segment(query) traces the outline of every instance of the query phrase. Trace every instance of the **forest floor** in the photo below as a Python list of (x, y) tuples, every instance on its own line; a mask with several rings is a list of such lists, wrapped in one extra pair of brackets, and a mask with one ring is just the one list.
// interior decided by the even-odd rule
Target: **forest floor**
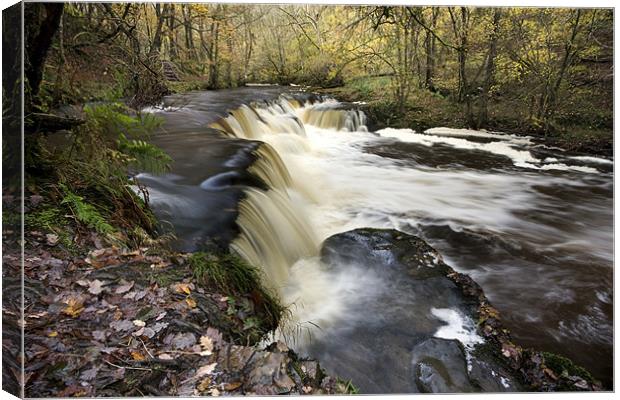
[[(27, 226), (25, 232), (24, 278), (25, 340), (25, 396), (33, 397), (113, 396), (117, 397), (155, 395), (175, 396), (256, 394), (260, 395), (349, 393), (356, 390), (351, 384), (327, 376), (316, 361), (301, 359), (281, 341), (265, 346), (270, 333), (276, 328), (283, 313), (261, 290), (241, 291), (226, 276), (217, 285), (197, 272), (196, 255), (179, 253), (157, 246), (129, 249), (108, 245), (94, 230), (65, 231), (38, 229)], [(6, 222), (17, 215), (19, 203), (16, 198), (4, 195), (3, 200), (3, 321), (3, 378), (6, 389), (15, 388), (19, 377), (18, 349), (21, 338), (19, 325), (21, 253), (16, 238), (20, 237)], [(27, 197), (25, 204), (29, 211), (36, 214), (46, 203), (39, 195)], [(231, 263), (229, 259), (219, 258), (214, 262)], [(68, 233), (72, 236), (69, 242), (64, 239)]]
[[(463, 111), (459, 105), (439, 93), (434, 93), (425, 89), (413, 88), (402, 113), (394, 103), (391, 88), (391, 78), (386, 76), (356, 78), (345, 82), (344, 86), (333, 88), (315, 88), (317, 92), (330, 95), (347, 102), (358, 103), (369, 117), (371, 129), (379, 129), (389, 126), (395, 128), (409, 128), (421, 132), (434, 127), (467, 128), (467, 123)], [(611, 156), (613, 152), (613, 129), (597, 128), (577, 124), (559, 129), (553, 133), (544, 134), (528, 124), (525, 117), (509, 101), (495, 101), (489, 107), (489, 130), (514, 134), (533, 136), (546, 143), (566, 150), (597, 155)]]

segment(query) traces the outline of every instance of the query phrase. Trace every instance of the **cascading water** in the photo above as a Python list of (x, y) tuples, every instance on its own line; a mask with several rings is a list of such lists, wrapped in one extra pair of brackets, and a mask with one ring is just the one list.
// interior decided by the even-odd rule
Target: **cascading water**
[[(209, 125), (229, 137), (262, 142), (249, 153), (255, 160), (246, 170), (259, 179), (266, 187), (244, 187), (237, 218), (240, 233), (231, 243), (231, 248), (251, 263), (263, 269), (267, 284), (277, 290), (293, 314), (287, 331), (295, 331), (295, 350), (318, 357), (326, 367), (348, 376), (364, 376), (377, 369), (376, 353), (391, 351), (407, 354), (411, 349), (400, 342), (404, 337), (394, 336), (394, 343), (378, 343), (376, 348), (364, 349), (355, 344), (361, 331), (368, 342), (376, 335), (413, 330), (437, 331), (444, 314), (447, 325), (442, 331), (468, 332), (470, 321), (432, 296), (418, 296), (396, 276), (374, 272), (359, 265), (343, 265), (334, 271), (321, 263), (319, 253), (321, 242), (331, 235), (361, 227), (393, 228), (425, 237), (457, 269), (472, 275), (503, 314), (505, 320), (521, 344), (566, 354), (602, 376), (609, 374), (611, 341), (612, 191), (611, 160), (567, 154), (534, 143), (531, 138), (494, 133), (438, 128), (422, 133), (404, 129), (387, 129), (368, 134), (363, 113), (332, 100), (310, 102), (283, 96), (274, 100), (257, 102), (240, 107)], [(376, 390), (392, 391), (399, 386), (386, 377), (386, 387), (375, 381)], [(409, 326), (413, 317), (418, 327)]]

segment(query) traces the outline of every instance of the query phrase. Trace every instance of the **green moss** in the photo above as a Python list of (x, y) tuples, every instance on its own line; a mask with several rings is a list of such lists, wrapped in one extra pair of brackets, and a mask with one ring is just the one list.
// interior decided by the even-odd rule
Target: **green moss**
[(544, 364), (554, 372), (557, 376), (578, 376), (590, 383), (594, 382), (594, 379), (588, 371), (581, 367), (574, 364), (570, 359), (553, 353), (546, 352), (542, 352), (544, 359)]

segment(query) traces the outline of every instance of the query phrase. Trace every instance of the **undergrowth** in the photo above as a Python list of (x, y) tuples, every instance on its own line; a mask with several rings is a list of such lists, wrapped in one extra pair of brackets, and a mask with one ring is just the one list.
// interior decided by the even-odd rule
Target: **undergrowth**
[[(188, 260), (197, 281), (201, 284), (227, 294), (234, 297), (230, 301), (235, 301), (234, 296), (251, 298), (256, 308), (263, 316), (260, 320), (246, 320), (245, 330), (257, 329), (261, 331), (261, 335), (273, 330), (277, 327), (286, 310), (280, 303), (279, 299), (261, 284), (261, 276), (258, 270), (234, 254), (229, 253), (221, 254), (210, 254), (198, 252), (191, 255)], [(236, 303), (228, 304), (235, 310)]]
[(135, 246), (151, 241), (156, 233), (156, 221), (146, 201), (146, 196), (138, 183), (130, 177), (130, 173), (141, 171), (159, 174), (168, 171), (171, 161), (170, 157), (148, 141), (153, 132), (161, 126), (163, 120), (155, 115), (136, 112), (119, 103), (109, 103), (84, 107), (85, 123), (73, 128), (67, 137), (69, 142), (61, 146), (49, 146), (44, 136), (40, 136), (35, 156), (37, 160), (36, 166), (27, 170), (31, 191), (44, 196), (48, 204), (46, 210), (49, 215), (37, 215), (38, 227), (62, 235), (61, 228), (63, 224), (55, 220), (64, 221), (64, 225), (75, 224), (78, 232), (93, 230), (109, 243), (128, 247)]
[(595, 381), (591, 374), (583, 368), (575, 364), (567, 358), (553, 353), (543, 352), (544, 362), (545, 366), (549, 368), (559, 376), (569, 377), (570, 376), (578, 376), (591, 383)]

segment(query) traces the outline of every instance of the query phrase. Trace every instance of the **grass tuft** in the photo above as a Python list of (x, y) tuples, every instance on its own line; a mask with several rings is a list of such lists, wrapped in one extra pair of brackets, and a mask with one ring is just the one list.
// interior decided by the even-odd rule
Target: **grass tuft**
[(200, 251), (191, 255), (188, 260), (197, 281), (202, 284), (216, 289), (227, 296), (251, 298), (258, 312), (262, 314), (262, 319), (258, 321), (246, 321), (245, 329), (256, 328), (264, 333), (276, 329), (286, 310), (280, 303), (279, 299), (261, 284), (261, 275), (258, 269), (246, 262), (238, 256), (230, 253), (222, 254), (207, 254)]

